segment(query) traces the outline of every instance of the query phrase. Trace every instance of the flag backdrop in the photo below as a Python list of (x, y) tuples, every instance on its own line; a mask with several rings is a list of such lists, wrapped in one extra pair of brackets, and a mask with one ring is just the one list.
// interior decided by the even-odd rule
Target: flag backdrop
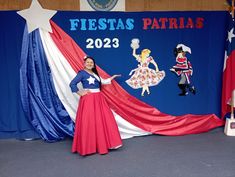
[[(122, 138), (128, 138), (152, 133), (166, 135), (181, 135), (204, 132), (224, 124), (218, 117), (220, 115), (221, 85), (223, 66), (224, 46), (227, 12), (139, 12), (135, 13), (109, 12), (58, 12), (51, 20), (53, 34), (38, 29), (29, 34), (24, 26), (25, 22), (13, 11), (11, 12), (0, 12), (3, 26), (0, 30), (1, 42), (0, 48), (1, 52), (1, 90), (2, 103), (1, 101), (0, 137), (39, 136), (49, 142), (57, 141), (67, 136), (73, 136), (74, 125), (76, 110), (79, 103), (79, 97), (71, 92), (68, 85), (78, 70), (82, 69), (83, 57), (87, 55), (93, 56), (96, 60), (101, 76), (106, 78), (114, 74), (121, 74), (122, 76), (108, 86), (103, 87), (102, 90), (116, 118)], [(138, 67), (138, 61), (132, 56), (131, 39), (139, 39), (140, 43), (136, 53), (140, 54), (142, 49), (151, 49), (151, 55), (157, 64), (160, 70), (165, 72), (165, 78), (157, 85), (150, 88), (150, 95), (141, 96), (141, 89), (132, 89), (125, 81), (130, 78), (129, 72)], [(181, 43), (191, 47), (192, 54), (186, 54), (193, 67), (193, 76), (191, 80), (196, 89), (196, 95), (179, 96), (179, 90), (178, 86), (179, 78), (168, 70), (175, 64), (175, 57), (173, 51), (177, 44)]]
[(226, 114), (231, 112), (231, 109), (232, 93), (235, 97), (235, 95), (233, 92), (235, 91), (235, 41), (234, 36), (235, 38), (234, 30), (235, 24), (234, 20), (230, 14), (228, 17), (228, 18), (227, 36), (224, 61), (223, 78), (222, 89), (222, 93), (221, 114), (222, 118), (224, 118)]

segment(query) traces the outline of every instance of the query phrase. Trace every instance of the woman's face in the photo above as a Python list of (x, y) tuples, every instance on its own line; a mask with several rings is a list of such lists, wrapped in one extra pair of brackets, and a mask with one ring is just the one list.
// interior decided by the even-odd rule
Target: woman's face
[(84, 64), (85, 68), (90, 70), (94, 67), (94, 63), (92, 59), (88, 58), (86, 59)]

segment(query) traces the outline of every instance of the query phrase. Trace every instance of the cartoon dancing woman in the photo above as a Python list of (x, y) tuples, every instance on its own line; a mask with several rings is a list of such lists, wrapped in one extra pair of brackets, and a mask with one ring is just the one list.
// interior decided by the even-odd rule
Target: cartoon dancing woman
[[(165, 76), (165, 72), (163, 71), (159, 71), (158, 65), (150, 55), (151, 51), (148, 49), (143, 49), (139, 55), (137, 54), (136, 53), (136, 49), (140, 48), (139, 47), (139, 39), (132, 39), (131, 48), (132, 46), (133, 51), (133, 55), (139, 63), (137, 68), (132, 70), (129, 75), (132, 75), (126, 82), (128, 85), (134, 89), (142, 88), (142, 91), (141, 96), (144, 96), (144, 92), (145, 94), (146, 90), (149, 95), (150, 93), (149, 87), (157, 85)], [(154, 65), (155, 66), (155, 70), (148, 67), (150, 63)], [(133, 73), (134, 71), (134, 75)]]

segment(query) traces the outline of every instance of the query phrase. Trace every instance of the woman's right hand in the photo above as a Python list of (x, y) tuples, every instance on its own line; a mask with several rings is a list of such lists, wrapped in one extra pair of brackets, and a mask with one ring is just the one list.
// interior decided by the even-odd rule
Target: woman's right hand
[(79, 96), (84, 96), (90, 93), (90, 91), (88, 90), (81, 90), (83, 91), (79, 91), (77, 92)]

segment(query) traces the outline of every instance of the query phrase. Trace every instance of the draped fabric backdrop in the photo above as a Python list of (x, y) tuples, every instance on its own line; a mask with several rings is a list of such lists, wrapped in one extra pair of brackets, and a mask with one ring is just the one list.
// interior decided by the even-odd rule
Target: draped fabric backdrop
[[(0, 88), (2, 101), (0, 111), (0, 137), (32, 137), (39, 136), (45, 140), (51, 142), (62, 139), (67, 136), (73, 136), (73, 126), (79, 99), (77, 95), (72, 94), (68, 86), (70, 81), (82, 67), (84, 55), (90, 55), (95, 58), (101, 75), (105, 78), (114, 74), (120, 74), (123, 76), (112, 83), (112, 85), (103, 87), (102, 90), (116, 118), (123, 139), (152, 133), (166, 135), (181, 135), (204, 132), (224, 124), (217, 118), (220, 114), (221, 82), (222, 75), (227, 13), (223, 12), (145, 12), (133, 13), (111, 12), (57, 12), (51, 22), (53, 30), (51, 34), (42, 30), (37, 30), (29, 34), (24, 29), (24, 21), (13, 11), (11, 12), (0, 12), (3, 25), (1, 29), (1, 58), (1, 78), (2, 84)], [(134, 89), (127, 85), (125, 81), (130, 78), (129, 72), (138, 67), (138, 62), (132, 55), (131, 40), (137, 37), (140, 41), (140, 46), (137, 50), (138, 55), (145, 48), (151, 50), (151, 54), (160, 69), (166, 72), (166, 77), (156, 86), (150, 87), (150, 95), (141, 96), (141, 89)], [(177, 85), (180, 79), (168, 70), (175, 64), (174, 48), (181, 43), (191, 47), (192, 53), (187, 55), (193, 67), (193, 74), (192, 81), (196, 89), (196, 95), (191, 94), (182, 97), (178, 95), (180, 91)]]

